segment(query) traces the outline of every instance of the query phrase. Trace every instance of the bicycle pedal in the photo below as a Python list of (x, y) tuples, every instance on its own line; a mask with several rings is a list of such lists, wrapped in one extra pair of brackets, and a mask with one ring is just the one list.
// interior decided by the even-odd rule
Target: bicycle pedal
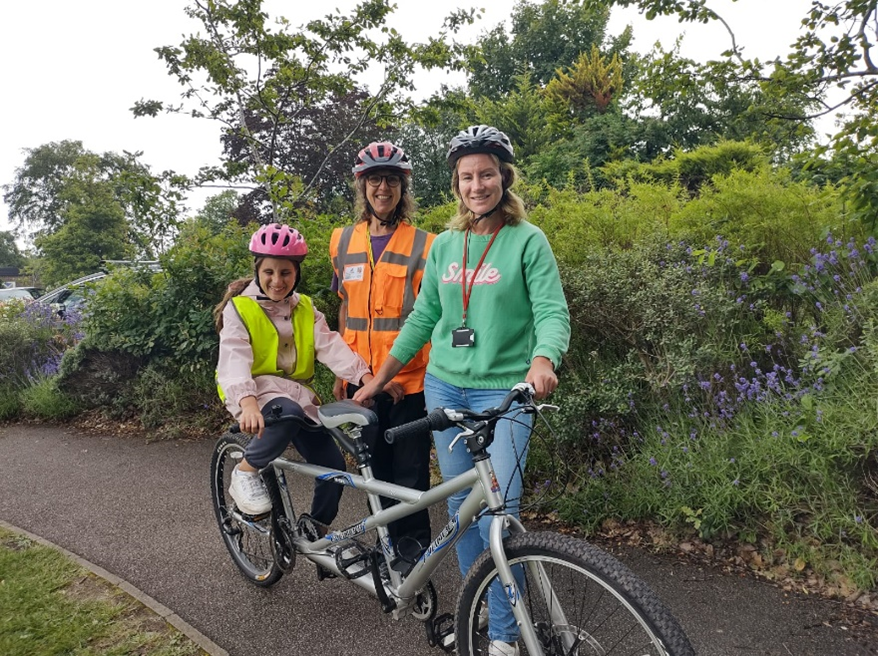
[(427, 638), (430, 646), (437, 646), (447, 653), (454, 653), (456, 649), (456, 637), (454, 631), (454, 616), (446, 612), (429, 622), (425, 622), (425, 627), (427, 631)]

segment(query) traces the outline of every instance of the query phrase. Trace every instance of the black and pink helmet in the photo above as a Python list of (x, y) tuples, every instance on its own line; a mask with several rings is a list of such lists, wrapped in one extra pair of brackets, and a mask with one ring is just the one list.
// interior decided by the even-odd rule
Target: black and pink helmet
[(308, 253), (307, 245), (303, 237), (297, 230), (278, 223), (274, 223), (260, 227), (251, 237), (249, 248), (250, 252), (256, 257), (271, 257), (287, 259), (300, 263)]
[(458, 159), (466, 155), (483, 153), (496, 155), (502, 161), (514, 163), (514, 151), (510, 140), (506, 134), (496, 128), (482, 124), (468, 127), (452, 138), (447, 156), (447, 164), (453, 169)]
[(360, 151), (357, 156), (352, 171), (356, 178), (359, 178), (368, 171), (374, 169), (395, 169), (405, 175), (410, 175), (412, 170), (408, 157), (401, 147), (389, 142), (372, 142)]

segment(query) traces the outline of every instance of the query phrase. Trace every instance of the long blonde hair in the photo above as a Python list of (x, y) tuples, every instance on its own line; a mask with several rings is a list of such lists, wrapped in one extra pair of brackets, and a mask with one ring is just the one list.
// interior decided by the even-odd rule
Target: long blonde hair
[[(512, 164), (502, 161), (494, 154), (488, 154), (498, 167), (501, 175), (503, 194), (498, 210), (502, 216), (504, 224), (512, 226), (516, 225), (527, 218), (524, 203), (511, 189), (520, 176), (516, 168)], [(472, 227), (472, 222), (476, 217), (467, 207), (460, 194), (458, 168), (461, 157), (455, 163), (452, 175), (452, 190), (458, 201), (457, 211), (447, 224), (448, 229), (462, 231)]]
[[(400, 222), (411, 223), (411, 219), (416, 209), (416, 204), (410, 192), (410, 176), (391, 167), (384, 170), (397, 172), (401, 180), (400, 186), (401, 198), (394, 211), (394, 216)], [(372, 214), (369, 210), (366, 195), (367, 173), (355, 179), (355, 214), (360, 222), (371, 222)], [(375, 171), (381, 170), (376, 167)]]

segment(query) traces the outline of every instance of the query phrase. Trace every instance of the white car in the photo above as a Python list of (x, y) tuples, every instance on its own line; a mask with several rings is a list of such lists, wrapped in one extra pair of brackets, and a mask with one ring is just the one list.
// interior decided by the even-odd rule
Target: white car
[(38, 299), (42, 290), (32, 287), (15, 287), (11, 288), (4, 288), (0, 289), (0, 303), (15, 299), (21, 299), (29, 303)]

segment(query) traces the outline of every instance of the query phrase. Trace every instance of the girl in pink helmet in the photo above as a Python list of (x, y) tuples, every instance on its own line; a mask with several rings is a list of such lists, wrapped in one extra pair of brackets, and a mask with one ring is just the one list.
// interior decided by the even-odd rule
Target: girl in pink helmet
[[(332, 439), (300, 434), (298, 427), (288, 422), (265, 427), (265, 417), (271, 407), (280, 406), (283, 414), (295, 414), (317, 420), (317, 397), (308, 385), (313, 374), (315, 358), (344, 379), (366, 382), (372, 378), (367, 363), (350, 349), (338, 333), (330, 330), (323, 314), (314, 308), (310, 298), (295, 291), (301, 279), (300, 264), (308, 252), (305, 240), (295, 229), (276, 223), (259, 228), (250, 239), (250, 250), (254, 257), (254, 277), (234, 281), (214, 312), (220, 343), (217, 379), (220, 397), (243, 431), (256, 435), (246, 448), (244, 457), (233, 473), (230, 494), (241, 512), (252, 516), (269, 512), (271, 504), (267, 490), (258, 472), (281, 454), (291, 442), (307, 462), (337, 469), (345, 469), (343, 456)], [(320, 481), (315, 487), (311, 516), (322, 535), (337, 514), (342, 486)]]

